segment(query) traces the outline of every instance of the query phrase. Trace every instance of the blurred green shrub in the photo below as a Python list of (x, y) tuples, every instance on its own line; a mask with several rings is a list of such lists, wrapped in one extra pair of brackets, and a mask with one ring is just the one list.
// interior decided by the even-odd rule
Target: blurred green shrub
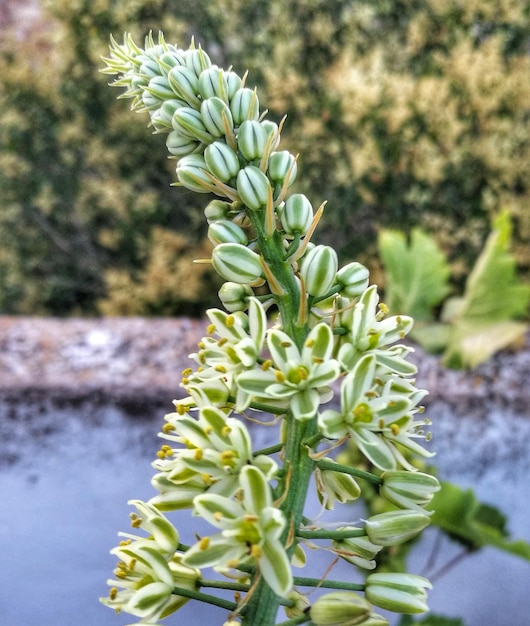
[[(56, 0), (46, 2), (49, 26), (40, 37), (22, 43), (3, 39), (0, 69), (0, 312), (65, 314), (98, 312), (99, 303), (113, 300), (117, 273), (126, 272), (136, 281), (161, 238), (151, 236), (154, 227), (185, 233), (193, 248), (202, 237), (194, 198), (168, 186), (174, 178), (172, 163), (161, 158), (160, 137), (144, 138), (145, 116), (122, 115), (128, 103), (115, 103), (98, 70), (111, 32), (118, 37), (127, 29), (138, 40), (150, 30), (164, 29), (168, 41), (188, 41), (192, 34), (221, 60), (238, 59), (237, 71), (249, 70), (272, 114), (289, 111), (283, 138), (293, 151), (304, 155), (299, 165), (304, 174), (299, 188), (317, 203), (329, 199), (322, 236), (351, 258), (375, 247), (377, 227), (420, 228), (433, 233), (449, 255), (453, 280), (461, 286), (487, 235), (491, 215), (506, 206), (515, 223), (513, 246), (520, 272), (530, 268), (530, 184), (526, 171), (530, 156), (530, 55), (530, 2), (430, 0), (415, 2), (376, 0), (235, 0), (220, 2), (153, 0)], [(190, 309), (176, 305), (162, 308), (170, 314)], [(375, 256), (364, 260), (373, 267)]]
[[(508, 211), (502, 211), (493, 219), (492, 230), (467, 279), (463, 294), (444, 298), (449, 292), (448, 277), (449, 269), (444, 256), (437, 246), (434, 238), (417, 229), (413, 229), (409, 246), (402, 232), (383, 229), (379, 235), (379, 251), (385, 267), (385, 293), (387, 304), (391, 312), (401, 311), (415, 317), (416, 325), (410, 336), (431, 352), (443, 352), (443, 363), (451, 368), (475, 367), (506, 346), (517, 343), (527, 332), (529, 324), (520, 320), (528, 319), (530, 299), (530, 286), (520, 281), (516, 273), (515, 260), (511, 252), (512, 223)], [(436, 309), (440, 309), (439, 320), (435, 315)]]

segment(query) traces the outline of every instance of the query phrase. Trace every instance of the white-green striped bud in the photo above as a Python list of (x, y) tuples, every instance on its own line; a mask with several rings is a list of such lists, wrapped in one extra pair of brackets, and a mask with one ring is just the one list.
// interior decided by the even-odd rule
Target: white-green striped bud
[(198, 95), (198, 79), (194, 72), (185, 66), (177, 66), (170, 70), (167, 77), (169, 84), (176, 95), (181, 99), (188, 103), (188, 105), (198, 109), (200, 102)]
[(208, 230), (208, 237), (214, 245), (218, 245), (222, 243), (238, 243), (246, 246), (248, 242), (248, 238), (242, 228), (230, 220), (223, 219), (210, 223)]
[(233, 121), (231, 112), (227, 104), (220, 97), (212, 97), (203, 101), (200, 108), (203, 124), (213, 137), (220, 137), (224, 136), (233, 129)]
[(178, 163), (176, 170), (177, 176), (180, 183), (189, 190), (199, 193), (207, 193), (211, 192), (211, 181), (207, 173), (207, 168), (203, 155), (193, 154), (183, 157)]
[(158, 57), (157, 62), (162, 69), (167, 73), (174, 67), (184, 64), (184, 57), (176, 50), (168, 50)]
[(181, 107), (175, 111), (172, 122), (173, 128), (182, 134), (196, 140), (207, 144), (212, 142), (214, 138), (207, 130), (203, 122), (200, 112), (190, 107)]
[(154, 96), (162, 101), (174, 98), (174, 93), (169, 84), (168, 79), (164, 76), (155, 76), (150, 80), (146, 90)]
[(247, 120), (241, 123), (237, 136), (237, 142), (239, 151), (247, 161), (253, 161), (261, 158), (265, 150), (268, 138), (267, 131), (260, 122), (253, 120)]
[(201, 73), (212, 65), (211, 61), (207, 53), (200, 48), (192, 49), (194, 48), (183, 51), (184, 61), (187, 67), (190, 69), (199, 77)]
[(160, 108), (160, 119), (168, 128), (172, 128), (172, 121), (175, 111), (183, 106), (186, 106), (184, 102), (175, 98), (171, 98), (164, 101)]
[(178, 131), (175, 130), (170, 132), (166, 140), (166, 145), (169, 152), (176, 157), (183, 157), (191, 154), (201, 149), (202, 143), (187, 136), (183, 135)]
[(285, 150), (286, 151), (273, 152), (270, 156), (268, 166), (268, 176), (273, 182), (283, 184), (288, 177), (287, 184), (289, 187), (295, 180), (297, 172), (297, 166), (295, 157), (290, 152)]
[(337, 254), (332, 247), (323, 245), (317, 245), (303, 257), (300, 269), (300, 274), (304, 281), (306, 291), (309, 295), (318, 297), (326, 295), (330, 290), (334, 283), (338, 265), (338, 261)]
[(266, 119), (260, 122), (267, 132), (267, 136), (269, 137), (272, 135), (276, 138), (272, 142), (271, 146), (271, 150), (275, 150), (278, 146), (280, 142), (280, 138), (279, 129), (278, 125), (274, 122)]
[(247, 166), (239, 171), (237, 178), (237, 190), (242, 201), (249, 209), (258, 210), (266, 205), (270, 191), (270, 182), (264, 173), (258, 168), (254, 166)]
[(363, 623), (370, 614), (371, 610), (371, 605), (367, 600), (358, 594), (351, 591), (335, 591), (321, 596), (312, 604), (310, 611), (310, 617), (315, 626), (354, 626)]
[(399, 510), (378, 514), (371, 517), (365, 521), (366, 533), (370, 540), (374, 543), (383, 546), (394, 546), (402, 543), (414, 537), (430, 524), (430, 519), (427, 514), (414, 510)]
[(286, 599), (292, 603), (290, 606), (285, 606), (284, 608), (286, 616), (291, 619), (305, 615), (310, 606), (309, 598), (304, 594), (300, 592), (293, 588), (287, 595)]
[(252, 288), (246, 284), (238, 284), (233, 282), (227, 281), (221, 287), (218, 294), (221, 301), (226, 310), (230, 312), (245, 311), (248, 307), (248, 298), (254, 295)]
[(237, 154), (225, 143), (217, 141), (207, 146), (204, 152), (204, 158), (207, 166), (211, 173), (222, 182), (227, 182), (231, 179), (237, 176), (240, 169), (240, 164)]
[(222, 243), (215, 247), (212, 253), (212, 263), (215, 270), (223, 279), (240, 284), (251, 284), (259, 280), (262, 276), (261, 256), (242, 245), (235, 243)]
[(400, 470), (384, 472), (381, 476), (383, 483), (380, 488), (380, 494), (390, 502), (401, 508), (417, 510), (424, 513), (422, 507), (426, 506), (432, 499), (435, 493), (440, 490), (440, 484), (436, 477), (425, 473)]
[(236, 72), (230, 70), (224, 72), (224, 76), (226, 80), (227, 84), (228, 90), (227, 94), (230, 101), (232, 100), (236, 92), (240, 89), (242, 84), (242, 80)]
[(292, 194), (286, 201), (280, 215), (281, 223), (284, 230), (287, 235), (292, 235), (297, 234), (302, 235), (306, 234), (313, 220), (313, 209), (311, 203), (305, 195), (301, 194)]
[(339, 293), (344, 296), (350, 298), (356, 297), (362, 294), (367, 289), (369, 282), (369, 271), (365, 266), (358, 262), (352, 262), (340, 268), (337, 274), (336, 279), (341, 288)]
[(421, 576), (404, 573), (376, 573), (368, 575), (366, 582), (365, 595), (370, 602), (383, 609), (404, 614), (415, 614), (429, 611), (426, 589), (432, 589), (431, 581)]
[(237, 90), (230, 102), (230, 107), (235, 125), (239, 125), (246, 120), (259, 120), (259, 101), (256, 92), (246, 87)]
[(232, 208), (231, 204), (225, 201), (215, 199), (208, 203), (208, 204), (204, 210), (204, 213), (208, 223), (221, 219), (227, 219), (229, 215)]
[(199, 77), (198, 89), (201, 96), (205, 100), (212, 97), (219, 97), (225, 102), (229, 102), (228, 83), (224, 71), (216, 66), (212, 66), (201, 73)]
[(150, 92), (145, 88), (142, 93), (141, 100), (142, 98), (142, 103), (146, 110), (150, 111), (154, 111), (159, 109), (161, 105), (162, 100)]
[[(375, 558), (379, 552), (383, 549), (383, 546), (377, 545), (371, 542), (367, 536), (358, 536), (332, 542), (333, 546), (339, 555), (345, 560), (361, 568), (371, 570), (375, 569), (376, 565)], [(337, 529), (342, 531), (342, 528)]]
[(146, 58), (145, 62), (142, 62), (140, 66), (139, 71), (140, 76), (146, 80), (147, 82), (151, 79), (156, 76), (160, 76), (161, 72), (158, 63), (154, 59)]

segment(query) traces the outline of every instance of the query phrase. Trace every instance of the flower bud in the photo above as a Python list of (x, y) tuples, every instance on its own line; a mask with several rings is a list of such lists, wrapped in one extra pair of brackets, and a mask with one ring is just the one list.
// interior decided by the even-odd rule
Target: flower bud
[(179, 131), (174, 130), (168, 134), (166, 141), (166, 145), (169, 152), (173, 155), (179, 157), (183, 157), (191, 154), (197, 151), (199, 151), (202, 145), (200, 141), (195, 140), (187, 136), (181, 134)]
[(182, 134), (198, 141), (208, 144), (212, 142), (214, 138), (207, 130), (203, 122), (200, 112), (190, 107), (181, 107), (175, 111), (172, 122), (173, 128)]
[(380, 488), (380, 494), (390, 502), (401, 508), (415, 510), (426, 513), (421, 507), (426, 506), (431, 500), (434, 494), (440, 490), (440, 484), (436, 477), (425, 473), (400, 470), (384, 472), (381, 477), (383, 479), (383, 483)]
[(230, 203), (221, 200), (215, 199), (208, 204), (204, 210), (205, 217), (209, 223), (219, 219), (227, 219), (229, 214), (232, 207)]
[(167, 74), (167, 79), (171, 88), (176, 95), (190, 106), (196, 108), (200, 105), (200, 101), (197, 95), (198, 93), (198, 79), (194, 72), (185, 66), (176, 66)]
[(317, 494), (321, 503), (325, 503), (325, 508), (329, 510), (334, 510), (335, 501), (343, 503), (357, 499), (361, 495), (361, 490), (357, 482), (351, 475), (331, 470), (318, 470), (317, 477)]
[(208, 237), (213, 244), (217, 245), (221, 243), (238, 243), (246, 246), (248, 239), (244, 231), (235, 223), (229, 220), (217, 220), (209, 225), (208, 232)]
[(254, 295), (252, 288), (245, 284), (238, 284), (233, 282), (227, 281), (221, 287), (218, 293), (220, 299), (223, 305), (229, 312), (244, 311), (248, 308), (248, 298)]
[(214, 96), (203, 101), (200, 108), (203, 124), (213, 137), (221, 137), (226, 135), (227, 131), (233, 129), (233, 121), (231, 112), (227, 104), (220, 98)]
[(292, 606), (285, 606), (284, 610), (286, 615), (290, 619), (299, 617), (305, 614), (310, 605), (310, 603), (306, 595), (294, 589), (288, 593), (286, 599), (294, 603)]
[(362, 624), (369, 615), (371, 610), (370, 604), (362, 596), (350, 591), (336, 591), (320, 596), (312, 605), (310, 611), (310, 617), (315, 626), (354, 626), (358, 624)]
[(148, 86), (147, 85), (146, 89), (150, 93), (161, 100), (165, 100), (174, 98), (174, 93), (171, 88), (167, 78), (164, 76), (156, 76), (150, 79)]
[(242, 201), (250, 209), (257, 210), (263, 207), (267, 204), (270, 187), (270, 182), (264, 173), (258, 168), (254, 166), (247, 166), (239, 171), (237, 178), (237, 190)]
[(182, 55), (176, 50), (168, 50), (158, 57), (157, 62), (162, 69), (167, 73), (174, 67), (184, 64), (184, 59)]
[(241, 244), (235, 243), (223, 243), (215, 247), (212, 253), (212, 263), (215, 270), (223, 279), (240, 284), (250, 284), (260, 279), (262, 275), (261, 257), (257, 254)]
[(158, 64), (154, 59), (146, 58), (145, 62), (142, 62), (139, 69), (139, 73), (142, 78), (146, 79), (146, 82), (152, 78), (160, 75), (160, 68)]
[(229, 101), (231, 101), (236, 93), (241, 87), (242, 83), (242, 79), (240, 77), (236, 72), (230, 70), (223, 72), (228, 87), (228, 91), (227, 93)]
[(207, 167), (203, 156), (196, 154), (183, 157), (179, 162), (176, 169), (177, 176), (180, 183), (189, 190), (199, 193), (208, 193), (212, 184), (207, 172)]
[(181, 107), (186, 105), (184, 102), (175, 98), (165, 99), (160, 108), (160, 114), (161, 118), (166, 125), (170, 128), (172, 128), (172, 122), (173, 116), (176, 110)]
[(424, 577), (405, 573), (378, 573), (367, 576), (365, 594), (368, 600), (380, 608), (398, 613), (409, 614), (422, 613), (428, 611), (427, 596), (425, 589), (433, 589), (430, 581)]
[(207, 146), (204, 152), (204, 158), (209, 171), (222, 182), (227, 182), (238, 174), (240, 167), (238, 156), (228, 145), (223, 142), (217, 141)]
[(280, 216), (282, 226), (286, 234), (291, 235), (297, 233), (301, 235), (305, 235), (310, 227), (313, 217), (313, 209), (311, 203), (304, 194), (292, 194), (286, 201)]
[(289, 186), (294, 182), (297, 172), (296, 158), (289, 151), (285, 150), (284, 151), (274, 152), (270, 155), (268, 166), (268, 176), (273, 182), (283, 184), (288, 175), (289, 177), (287, 185)]
[(142, 93), (142, 103), (146, 110), (150, 111), (154, 111), (160, 108), (162, 100), (150, 92), (145, 88)]
[(239, 125), (246, 120), (259, 120), (259, 102), (256, 92), (248, 88), (240, 88), (234, 95), (230, 103), (230, 107), (235, 125)]
[(323, 245), (317, 245), (304, 256), (300, 268), (300, 274), (304, 281), (306, 290), (309, 295), (316, 296), (323, 296), (328, 293), (334, 282), (337, 271), (338, 263), (337, 255), (335, 251), (332, 247)]
[(213, 97), (217, 97), (228, 103), (228, 83), (223, 70), (214, 65), (202, 72), (199, 77), (198, 84), (198, 89), (200, 94), (204, 100)]
[(399, 510), (378, 514), (371, 517), (365, 522), (366, 526), (366, 533), (371, 541), (376, 544), (383, 546), (393, 546), (404, 542), (412, 538), (424, 529), (430, 523), (430, 519), (427, 514), (412, 510)]
[(350, 298), (358, 296), (362, 294), (368, 286), (369, 282), (369, 270), (359, 262), (352, 262), (339, 269), (336, 276), (336, 279), (341, 288), (339, 293), (344, 296)]
[(200, 48), (196, 49), (194, 48), (183, 51), (183, 55), (186, 66), (194, 72), (197, 77), (206, 69), (208, 69), (212, 64), (210, 59), (206, 52), (205, 52)]
[[(361, 568), (371, 570), (376, 568), (375, 556), (383, 549), (383, 546), (372, 543), (367, 536), (362, 536), (358, 537), (353, 537), (332, 542), (335, 549), (340, 556), (345, 560)], [(342, 528), (337, 529), (342, 531)]]
[(247, 161), (253, 161), (262, 157), (266, 147), (268, 136), (267, 131), (260, 122), (253, 120), (247, 120), (242, 122), (237, 134), (237, 141), (240, 152)]
[(277, 148), (280, 142), (280, 138), (279, 129), (278, 125), (274, 122), (265, 118), (261, 123), (262, 127), (267, 131), (267, 136), (269, 137), (272, 135), (276, 138), (272, 141), (271, 148), (273, 150)]

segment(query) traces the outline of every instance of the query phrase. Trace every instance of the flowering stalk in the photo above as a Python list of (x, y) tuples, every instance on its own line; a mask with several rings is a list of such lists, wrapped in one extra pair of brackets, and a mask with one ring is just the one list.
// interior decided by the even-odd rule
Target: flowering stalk
[[(184, 50), (149, 35), (142, 49), (127, 35), (121, 45), (113, 40), (104, 72), (118, 76), (113, 85), (126, 88), (122, 97), (133, 98), (132, 109), (149, 113), (154, 132), (167, 134), (166, 145), (176, 164), (177, 183), (192, 191), (217, 195), (205, 208), (213, 250), (211, 264), (225, 282), (218, 293), (224, 308), (207, 310), (210, 325), (181, 380), (185, 395), (166, 418), (152, 482), (158, 493), (146, 503), (134, 501), (133, 527), (143, 529), (148, 536), (127, 535), (113, 552), (119, 560), (106, 604), (140, 618), (139, 624), (156, 624), (190, 599), (215, 604), (229, 613), (227, 625), (268, 626), (276, 624), (278, 609), (283, 604), (288, 624), (386, 624), (386, 620), (372, 611), (372, 605), (404, 613), (426, 610), (426, 580), (412, 575), (369, 575), (366, 583), (294, 576), (292, 569), (306, 561), (304, 546), (323, 549), (363, 570), (375, 570), (377, 553), (417, 534), (430, 522), (425, 507), (439, 487), (435, 478), (415, 471), (410, 454), (431, 455), (420, 443), (427, 420), (417, 418), (425, 392), (414, 387), (415, 368), (406, 360), (411, 348), (398, 343), (413, 326), (409, 316), (388, 316), (365, 267), (355, 262), (339, 268), (336, 252), (331, 247), (310, 242), (325, 207), (314, 210), (309, 198), (289, 191), (297, 175), (296, 157), (279, 148), (282, 126), (266, 119), (256, 93), (235, 72), (217, 67), (199, 46)], [(306, 501), (312, 476), (324, 509), (360, 498), (363, 480), (376, 485), (393, 510), (335, 529), (305, 516)], [(165, 513), (185, 509), (209, 522), (212, 532), (187, 546)], [(353, 441), (374, 471), (337, 464), (328, 454), (348, 441)], [(246, 422), (280, 423), (277, 443), (256, 451)], [(297, 586), (335, 588), (311, 604)], [(202, 588), (234, 590), (233, 602), (202, 592)], [(236, 582), (211, 579), (210, 569)], [(337, 390), (339, 402), (330, 406)]]

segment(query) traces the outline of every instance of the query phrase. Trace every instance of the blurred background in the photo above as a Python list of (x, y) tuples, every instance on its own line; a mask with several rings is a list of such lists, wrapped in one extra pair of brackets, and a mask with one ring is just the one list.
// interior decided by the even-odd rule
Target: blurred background
[(450, 261), (452, 287), (459, 290), (485, 240), (494, 214), (507, 209), (514, 225), (513, 249), (520, 278), (527, 279), (530, 265), (530, 179), (527, 173), (530, 154), (530, 2), (506, 0), (414, 0), (239, 0), (200, 2), (193, 0), (1, 0), (0, 17), (0, 313), (51, 315), (197, 315), (215, 301), (215, 279), (203, 265), (190, 270), (190, 260), (210, 254), (202, 211), (206, 199), (169, 185), (175, 180), (174, 163), (166, 158), (165, 137), (149, 134), (147, 114), (130, 114), (130, 101), (116, 100), (120, 91), (107, 87), (109, 77), (99, 73), (111, 32), (119, 41), (126, 30), (140, 43), (149, 31), (163, 30), (167, 40), (186, 47), (193, 35), (219, 65), (249, 72), (249, 84), (257, 85), (262, 100), (275, 120), (287, 115), (281, 144), (300, 157), (296, 190), (307, 194), (315, 206), (327, 199), (327, 210), (317, 238), (338, 248), (343, 261), (358, 259), (371, 266), (375, 282), (381, 283), (376, 246), (378, 228), (396, 227), (406, 231), (417, 225), (432, 235)]
[[(131, 114), (129, 100), (117, 100), (120, 91), (108, 87), (109, 77), (99, 73), (112, 33), (119, 42), (126, 31), (140, 44), (150, 30), (186, 47), (194, 36), (218, 65), (246, 72), (275, 122), (287, 114), (281, 145), (300, 157), (294, 191), (306, 193), (315, 206), (329, 202), (315, 239), (336, 247), (343, 263), (357, 259), (370, 267), (373, 282), (389, 287), (379, 246), (380, 233), (396, 228), (408, 235), (418, 228), (430, 237), (447, 262), (447, 295), (462, 293), (500, 212), (509, 217), (511, 279), (526, 290), (517, 292), (517, 309), (518, 322), (527, 324), (530, 267), (530, 0), (0, 0), (0, 323), (0, 443), (0, 559), (0, 622), (6, 626), (77, 624), (84, 626), (129, 623), (97, 603), (115, 561), (107, 554), (120, 530), (128, 529), (127, 498), (150, 497), (149, 477), (162, 413), (170, 409), (178, 349), (152, 366), (155, 350), (140, 341), (142, 355), (130, 356), (131, 336), (117, 340), (118, 332), (101, 333), (100, 317), (195, 318), (217, 302), (218, 280), (205, 265), (192, 265), (192, 260), (211, 255), (203, 214), (206, 198), (175, 187), (174, 161), (166, 159), (165, 137), (149, 133), (147, 115)], [(434, 358), (428, 362), (421, 383), (433, 391), (428, 410), (433, 419), (440, 477), (474, 487), (479, 499), (498, 505), (508, 516), (489, 526), (469, 519), (468, 535), (457, 544), (426, 535), (427, 548), (413, 553), (411, 570), (420, 572), (435, 551), (444, 563), (459, 563), (435, 585), (431, 606), (447, 620), (421, 622), (428, 626), (525, 626), (530, 622), (528, 598), (528, 546), (506, 544), (508, 531), (530, 543), (528, 513), (530, 340), (527, 332), (514, 350), (498, 355), (475, 371), (449, 375)], [(169, 384), (158, 403), (123, 408), (107, 390), (103, 399), (41, 396), (37, 380), (34, 395), (10, 396), (9, 359), (24, 375), (34, 369), (36, 349), (45, 363), (57, 343), (38, 319), (67, 318), (56, 333), (68, 341), (71, 318), (91, 320), (75, 349), (58, 352), (64, 372), (85, 366), (70, 362), (64, 354), (97, 355), (92, 370), (109, 373), (109, 388), (123, 371), (132, 382), (140, 369), (153, 376), (170, 363)], [(38, 336), (16, 334), (3, 322), (29, 318)], [(190, 624), (219, 619), (188, 605), (181, 619)], [(493, 300), (504, 281), (493, 275), (493, 291)], [(490, 255), (488, 269), (499, 259)], [(428, 306), (442, 308), (438, 299)]]

